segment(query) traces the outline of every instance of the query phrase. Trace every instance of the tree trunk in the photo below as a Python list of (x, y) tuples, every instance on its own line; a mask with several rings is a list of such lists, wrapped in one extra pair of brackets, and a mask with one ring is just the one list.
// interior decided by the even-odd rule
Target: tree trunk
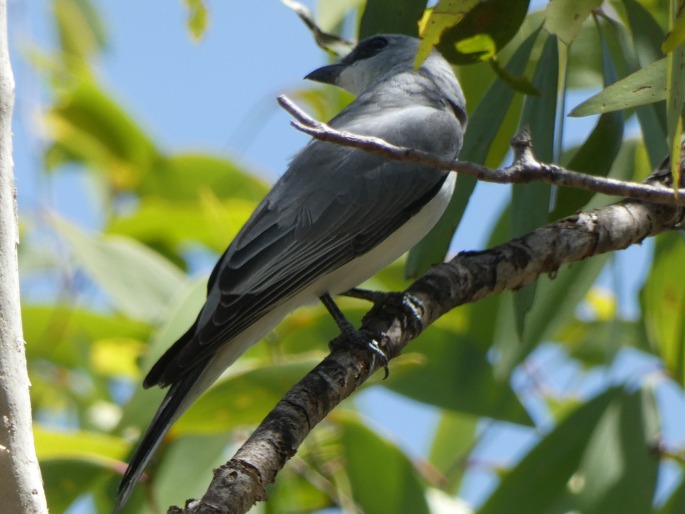
[(3, 514), (22, 514), (47, 513), (47, 507), (33, 439), (28, 377), (21, 320), (17, 253), (18, 229), (13, 173), (11, 127), (14, 98), (14, 82), (9, 57), (7, 31), (7, 0), (0, 0), (0, 509)]

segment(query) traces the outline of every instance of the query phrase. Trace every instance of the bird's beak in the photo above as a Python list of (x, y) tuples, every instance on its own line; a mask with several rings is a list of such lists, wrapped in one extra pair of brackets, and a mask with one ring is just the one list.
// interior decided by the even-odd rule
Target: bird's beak
[(336, 85), (339, 76), (346, 66), (341, 63), (335, 63), (335, 64), (324, 66), (313, 71), (304, 77), (306, 79), (324, 83)]

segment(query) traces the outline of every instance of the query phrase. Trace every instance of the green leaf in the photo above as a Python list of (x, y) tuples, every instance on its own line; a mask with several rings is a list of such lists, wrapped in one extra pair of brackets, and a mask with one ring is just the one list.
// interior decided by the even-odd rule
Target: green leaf
[[(423, 273), (431, 266), (444, 260), (452, 238), (462, 218), (471, 195), (476, 185), (476, 180), (468, 176), (460, 176), (457, 181), (455, 192), (444, 214), (429, 234), (410, 251), (406, 267), (406, 276), (415, 277)], [(459, 156), (461, 160), (479, 163), (485, 163), (489, 151), (514, 97), (514, 92), (502, 80), (496, 80), (488, 89), (471, 116), (468, 127), (465, 133), (463, 146)], [(528, 61), (539, 31), (535, 30), (519, 47), (507, 65), (507, 70), (514, 75), (521, 75)]]
[(187, 23), (188, 29), (191, 35), (196, 41), (201, 39), (206, 30), (208, 22), (208, 10), (203, 0), (185, 0), (185, 4), (188, 10), (188, 16)]
[(553, 0), (548, 3), (545, 12), (545, 27), (550, 34), (555, 35), (563, 42), (568, 45), (573, 41), (580, 31), (583, 23), (594, 9), (600, 8), (603, 0)]
[[(140, 369), (146, 373), (159, 358), (188, 328), (194, 321), (205, 300), (207, 279), (202, 278), (194, 281), (185, 281), (183, 285), (175, 295), (167, 299), (167, 309), (164, 317), (150, 342), (148, 350), (139, 363)], [(158, 388), (145, 390), (138, 385), (128, 402), (123, 409), (122, 416), (118, 426), (119, 430), (142, 430), (147, 426), (166, 392)]]
[[(648, 65), (661, 58), (660, 42), (664, 40), (664, 33), (660, 26), (653, 17), (651, 12), (634, 0), (624, 0), (623, 4), (625, 7), (631, 34), (627, 35), (622, 26), (614, 25), (626, 59), (632, 72)], [(658, 102), (638, 107), (636, 111), (639, 119), (643, 137), (649, 156), (652, 169), (657, 167), (668, 153), (665, 102)], [(629, 49), (633, 45), (637, 57), (633, 58), (629, 55)]]
[(134, 240), (120, 236), (90, 236), (72, 224), (55, 218), (54, 225), (60, 236), (69, 242), (74, 256), (95, 282), (106, 292), (121, 312), (134, 319), (150, 322), (158, 321), (165, 313), (169, 299), (185, 282), (185, 274), (158, 254)]
[[(622, 113), (615, 112), (603, 114), (598, 120), (592, 132), (570, 160), (567, 167), (573, 170), (597, 176), (605, 176), (609, 173), (622, 145), (624, 122)], [(557, 192), (554, 211), (548, 216), (552, 221), (572, 214), (585, 205), (592, 197), (594, 193), (568, 188), (560, 188)], [(602, 62), (604, 86), (607, 86), (617, 81), (616, 71), (612, 57), (603, 34), (603, 27), (598, 25), (602, 52)]]
[(587, 369), (608, 364), (612, 362), (619, 351), (629, 347), (635, 348), (646, 353), (653, 353), (647, 345), (644, 323), (640, 321), (629, 321), (621, 319), (589, 321), (574, 320), (566, 324), (554, 335), (554, 340), (563, 344), (569, 352), (569, 357), (576, 359)]
[[(212, 471), (227, 461), (230, 455), (225, 451), (231, 439), (224, 434), (210, 436), (188, 436), (174, 440), (163, 456), (158, 466), (154, 468), (154, 486), (152, 490), (157, 505), (183, 505), (188, 498), (200, 498), (206, 490), (213, 475)], [(188, 465), (192, 466), (192, 473), (189, 473)]]
[(623, 0), (622, 3), (625, 8), (629, 26), (632, 34), (631, 40), (634, 45), (639, 67), (644, 67), (663, 57), (661, 49), (661, 44), (664, 40), (665, 36), (664, 32), (660, 24), (653, 18), (654, 9), (648, 9), (639, 2), (635, 0)]
[(526, 514), (547, 514), (551, 512), (582, 512), (586, 514), (622, 514), (626, 512), (649, 512), (655, 488), (659, 462), (650, 449), (658, 432), (658, 417), (652, 392), (647, 390), (627, 394), (620, 388), (611, 388), (580, 407), (561, 422), (530, 451), (512, 471), (505, 476), (477, 514), (510, 514), (512, 505), (525, 505)]
[(477, 440), (476, 438), (479, 421), (476, 417), (445, 411), (439, 421), (429, 454), (429, 461), (442, 475), (440, 482), (443, 490), (453, 495), (457, 494), (464, 473), (468, 465), (468, 455), (473, 448)]
[(87, 461), (104, 466), (111, 465), (113, 460), (120, 460), (124, 458), (130, 449), (130, 443), (124, 439), (104, 434), (80, 430), (76, 431), (56, 431), (48, 430), (36, 425), (33, 430), (37, 455), (40, 461), (73, 459)]
[(104, 468), (100, 465), (87, 461), (68, 459), (51, 460), (40, 463), (41, 473), (44, 485), (49, 511), (56, 513), (65, 513), (76, 499), (82, 496), (85, 492), (93, 490), (96, 484), (112, 474), (111, 470)]
[(641, 305), (650, 342), (658, 351), (666, 367), (674, 380), (680, 384), (685, 386), (685, 276), (678, 272), (685, 258), (685, 245), (680, 234), (674, 233), (666, 233), (658, 236), (654, 257), (654, 263), (641, 293)]
[(683, 7), (682, 2), (675, 3), (671, 2), (675, 9), (675, 11), (671, 26), (666, 38), (663, 43), (661, 48), (663, 53), (666, 54), (672, 52), (685, 41), (685, 14), (683, 11)]
[(172, 435), (224, 433), (241, 426), (249, 426), (258, 424), (268, 412), (297, 381), (317, 365), (320, 359), (309, 358), (281, 364), (271, 363), (262, 363), (262, 367), (235, 374), (217, 384), (192, 405), (186, 414), (179, 419), (172, 429)]
[[(444, 32), (458, 24), (478, 3), (478, 0), (439, 0), (435, 6), (425, 11), (422, 19), (419, 23), (419, 34), (422, 39), (415, 60), (414, 68), (418, 69), (434, 47), (438, 44)], [(490, 51), (494, 54), (494, 45), (491, 45)]]
[(147, 340), (151, 329), (149, 325), (116, 315), (107, 315), (65, 305), (56, 304), (49, 306), (26, 305), (22, 306), (22, 316), (28, 361), (47, 359), (68, 367), (88, 367), (88, 361), (83, 359), (83, 345), (90, 345), (94, 342), (106, 338), (113, 338), (138, 342)]
[(49, 169), (65, 162), (77, 162), (90, 167), (92, 171), (104, 173), (110, 183), (110, 187), (115, 191), (128, 190), (136, 186), (144, 174), (149, 173), (159, 158), (157, 150), (151, 140), (111, 97), (95, 83), (83, 80), (77, 86), (60, 96), (55, 105), (45, 114), (45, 121), (54, 140), (45, 157)]
[[(680, 179), (681, 142), (683, 131), (682, 113), (685, 102), (684, 94), (685, 90), (685, 45), (681, 45), (667, 53), (667, 86), (666, 90), (667, 112), (667, 129), (670, 152), (671, 172), (674, 178), (673, 189), (677, 190)], [(670, 26), (675, 28), (679, 11), (683, 8), (682, 2), (671, 0), (671, 19)]]
[(490, 0), (486, 2), (480, 2), (472, 9), (466, 15), (457, 25), (442, 34), (438, 49), (445, 58), (452, 64), (469, 64), (490, 59), (512, 39), (522, 25), (529, 7), (529, 0)]
[(391, 375), (382, 385), (394, 391), (421, 402), (458, 412), (508, 421), (521, 424), (531, 424), (530, 418), (511, 389), (507, 381), (496, 381), (487, 354), (487, 349), (473, 342), (462, 334), (453, 330), (451, 319), (447, 318), (432, 326), (413, 343), (411, 347), (421, 352), (425, 360), (425, 365), (405, 370), (402, 374)]
[(518, 344), (506, 326), (499, 328), (494, 345), (499, 350), (501, 357), (497, 364), (498, 376), (508, 376), (519, 363), (538, 345), (550, 338), (567, 323), (574, 318), (577, 305), (582, 301), (596, 280), (607, 261), (609, 255), (599, 255), (587, 260), (563, 267), (554, 277), (540, 277), (537, 282), (536, 301), (527, 315), (525, 328), (521, 342)]
[(363, 39), (378, 34), (404, 34), (412, 36), (418, 36), (418, 21), (421, 17), (426, 4), (425, 0), (367, 0), (365, 9), (362, 15), (359, 30), (359, 38)]
[[(556, 36), (549, 36), (545, 44), (533, 78), (533, 84), (542, 94), (538, 97), (529, 96), (525, 98), (521, 120), (521, 127), (528, 127), (536, 148), (537, 157), (544, 162), (554, 161), (555, 133), (555, 125), (556, 121), (559, 66), (559, 56)], [(519, 237), (547, 223), (551, 191), (547, 184), (539, 182), (528, 184), (515, 184), (512, 188), (511, 214), (510, 237)], [(514, 296), (514, 304), (517, 332), (521, 336), (524, 330), (524, 320), (534, 301), (536, 283), (532, 283), (516, 292)]]
[(341, 429), (341, 441), (345, 470), (355, 502), (365, 514), (386, 514), (392, 512), (405, 512), (415, 514), (430, 514), (426, 501), (424, 488), (410, 460), (396, 445), (371, 430), (352, 413), (338, 410), (328, 418)]
[(685, 512), (685, 477), (682, 477), (679, 483), (672, 492), (669, 498), (665, 501), (663, 507), (656, 514), (677, 514)]
[(162, 158), (157, 161), (154, 172), (143, 175), (135, 191), (143, 197), (160, 197), (170, 200), (196, 200), (205, 198), (210, 194), (220, 199), (240, 199), (252, 201), (259, 200), (267, 193), (269, 187), (261, 180), (246, 172), (234, 163), (224, 158), (202, 154), (178, 154)]
[(54, 10), (61, 49), (64, 54), (64, 64), (69, 68), (76, 66), (79, 71), (84, 71), (81, 67), (86, 65), (88, 60), (105, 47), (106, 41), (105, 29), (101, 19), (89, 0), (55, 0), (54, 5)]
[(233, 199), (221, 202), (209, 192), (196, 202), (192, 201), (169, 200), (153, 197), (145, 198), (141, 201), (137, 210), (130, 215), (114, 218), (107, 228), (107, 233), (127, 236), (153, 247), (157, 245), (179, 251), (188, 243), (199, 244), (218, 252), (223, 252), (229, 242), (233, 239), (255, 209), (257, 202), (239, 199)]
[(660, 101), (666, 99), (667, 69), (666, 57), (649, 65), (604, 89), (600, 92), (577, 106), (568, 115), (579, 117), (627, 109)]

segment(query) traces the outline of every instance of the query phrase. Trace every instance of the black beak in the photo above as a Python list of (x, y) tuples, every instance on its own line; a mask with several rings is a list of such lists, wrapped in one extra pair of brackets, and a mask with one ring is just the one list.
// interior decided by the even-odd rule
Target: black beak
[(340, 63), (335, 63), (335, 64), (324, 66), (313, 71), (304, 77), (306, 79), (316, 81), (322, 83), (332, 84), (335, 85), (340, 74), (344, 70), (346, 66)]

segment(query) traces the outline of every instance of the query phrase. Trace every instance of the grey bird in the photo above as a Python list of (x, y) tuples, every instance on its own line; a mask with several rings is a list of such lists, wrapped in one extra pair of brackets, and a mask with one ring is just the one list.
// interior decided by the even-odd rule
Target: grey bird
[[(172, 345), (151, 370), (143, 382), (144, 388), (169, 386), (169, 390), (132, 457), (120, 485), (115, 513), (121, 509), (169, 427), (244, 351), (272, 330), (286, 314), (301, 306), (321, 299), (347, 336), (352, 331), (330, 296), (347, 292), (392, 262), (422, 239), (442, 215), (452, 195), (456, 174), (423, 165), (391, 161), (358, 149), (312, 140), (299, 152), (224, 253), (209, 276), (206, 302), (193, 325)], [(401, 35), (380, 35), (363, 40), (341, 61), (315, 70), (304, 78), (337, 85), (358, 97), (328, 124), (332, 127), (352, 133), (381, 138), (393, 144), (424, 150), (442, 158), (455, 159), (460, 149), (467, 118), (463, 93), (450, 65), (435, 49), (418, 70), (413, 70), (419, 39)]]

